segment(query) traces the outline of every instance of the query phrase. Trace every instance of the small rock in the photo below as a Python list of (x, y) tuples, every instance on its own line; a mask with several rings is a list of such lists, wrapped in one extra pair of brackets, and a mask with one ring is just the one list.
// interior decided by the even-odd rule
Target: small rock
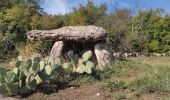
[(75, 87), (70, 87), (70, 89), (75, 89)]
[(97, 93), (97, 96), (100, 96), (100, 93)]

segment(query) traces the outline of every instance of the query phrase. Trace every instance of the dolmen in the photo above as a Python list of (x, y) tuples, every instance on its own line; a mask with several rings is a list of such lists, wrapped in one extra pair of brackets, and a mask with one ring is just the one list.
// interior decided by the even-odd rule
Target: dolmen
[(64, 46), (69, 47), (70, 45), (74, 45), (74, 43), (78, 43), (83, 45), (86, 44), (90, 44), (90, 45), (93, 49), (94, 54), (97, 61), (96, 61), (98, 66), (97, 67), (97, 68), (102, 69), (109, 63), (114, 59), (112, 51), (112, 47), (110, 46), (106, 40), (107, 36), (106, 30), (101, 27), (95, 26), (66, 26), (68, 27), (63, 27), (58, 29), (50, 30), (33, 30), (26, 32), (28, 39), (35, 41), (41, 40), (42, 41), (53, 41), (55, 42), (52, 48), (49, 59), (52, 60), (59, 57), (62, 57), (62, 54)]

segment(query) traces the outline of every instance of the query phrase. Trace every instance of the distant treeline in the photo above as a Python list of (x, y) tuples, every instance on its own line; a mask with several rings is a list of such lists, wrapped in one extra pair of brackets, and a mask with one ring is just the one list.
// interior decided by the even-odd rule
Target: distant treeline
[[(43, 12), (43, 10), (40, 6), (41, 0), (0, 0), (0, 48), (1, 54), (7, 52), (4, 48), (8, 48), (7, 43), (26, 43), (27, 39), (25, 34), (28, 30), (37, 29), (54, 29), (59, 28), (64, 26), (75, 25), (95, 25), (100, 26), (106, 29), (108, 33), (108, 40), (112, 43), (113, 47), (116, 51), (137, 52), (166, 52), (170, 50), (170, 15), (162, 9), (151, 10), (145, 11), (139, 10), (136, 15), (132, 15), (130, 9), (126, 9), (114, 8), (112, 13), (107, 13), (107, 7), (104, 3), (99, 6), (95, 6), (94, 3), (89, 1), (86, 5), (80, 5), (79, 8), (74, 8), (72, 12), (67, 14), (61, 15), (57, 15), (53, 16)], [(47, 43), (42, 43), (45, 44)]]

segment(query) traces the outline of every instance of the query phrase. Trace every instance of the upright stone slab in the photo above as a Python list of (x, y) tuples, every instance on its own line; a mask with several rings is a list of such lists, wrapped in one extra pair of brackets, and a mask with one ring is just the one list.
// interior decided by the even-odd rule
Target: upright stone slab
[(107, 43), (97, 43), (94, 48), (95, 49), (95, 53), (97, 60), (98, 64), (98, 68), (102, 70), (105, 66), (106, 68), (106, 64), (110, 63), (114, 58), (113, 56), (112, 49)]
[(63, 49), (64, 43), (63, 41), (58, 41), (56, 42), (55, 42), (53, 46), (51, 51), (49, 60), (51, 61), (55, 59), (55, 58), (59, 58), (61, 55)]

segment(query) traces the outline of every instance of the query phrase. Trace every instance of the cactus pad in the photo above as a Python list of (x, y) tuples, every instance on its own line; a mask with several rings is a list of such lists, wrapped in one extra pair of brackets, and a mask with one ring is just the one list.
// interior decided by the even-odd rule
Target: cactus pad
[(45, 68), (45, 72), (47, 75), (51, 75), (52, 71), (52, 67), (50, 65), (46, 65)]
[(82, 55), (82, 60), (86, 62), (87, 61), (92, 57), (92, 51), (90, 50), (86, 52)]

